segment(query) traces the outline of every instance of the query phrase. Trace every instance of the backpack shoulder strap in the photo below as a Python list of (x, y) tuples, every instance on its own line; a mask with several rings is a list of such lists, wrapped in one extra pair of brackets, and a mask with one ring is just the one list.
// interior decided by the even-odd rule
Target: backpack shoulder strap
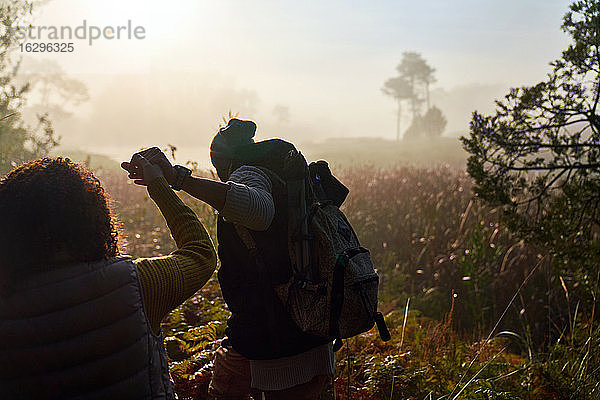
[(253, 237), (249, 230), (245, 227), (239, 224), (233, 224), (235, 228), (236, 232), (244, 244), (250, 256), (255, 262), (258, 269), (259, 274), (265, 275), (262, 279), (266, 278), (267, 271), (266, 266), (258, 248), (256, 242)]
[(256, 250), (257, 248), (256, 243), (254, 239), (247, 228), (239, 224), (234, 224), (234, 225), (236, 232), (242, 241), (249, 252), (257, 251)]

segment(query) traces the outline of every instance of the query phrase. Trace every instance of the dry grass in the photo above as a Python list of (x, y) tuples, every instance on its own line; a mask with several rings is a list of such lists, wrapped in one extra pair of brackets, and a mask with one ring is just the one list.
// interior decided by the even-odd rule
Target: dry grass
[[(448, 167), (429, 168), (397, 167), (391, 168), (357, 167), (334, 172), (352, 191), (343, 208), (364, 246), (370, 248), (382, 278), (380, 309), (384, 310), (394, 338), (388, 343), (380, 342), (373, 330), (349, 340), (337, 356), (336, 395), (342, 399), (454, 399), (510, 399), (583, 398), (583, 390), (578, 389), (579, 397), (560, 397), (569, 388), (585, 388), (585, 393), (597, 393), (600, 367), (597, 326), (584, 310), (575, 311), (567, 287), (574, 282), (561, 282), (552, 275), (547, 255), (516, 240), (501, 223), (498, 210), (487, 208), (472, 198), (470, 178), (461, 170)], [(168, 347), (173, 360), (172, 371), (181, 398), (204, 398), (212, 369), (212, 354), (224, 333), (224, 320), (228, 317), (215, 279), (170, 316), (164, 327), (169, 337)], [(165, 223), (143, 188), (128, 183), (125, 176), (108, 171), (98, 171), (113, 200), (115, 211), (121, 221), (127, 252), (135, 256), (158, 256), (173, 251), (173, 244)], [(184, 195), (215, 239), (216, 215), (211, 208)], [(553, 384), (561, 372), (567, 375)], [(324, 398), (332, 398), (332, 387)]]

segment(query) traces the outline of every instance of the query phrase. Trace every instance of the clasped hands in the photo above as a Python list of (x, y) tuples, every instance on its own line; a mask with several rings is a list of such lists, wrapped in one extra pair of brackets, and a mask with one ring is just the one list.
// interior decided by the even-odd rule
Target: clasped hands
[(170, 186), (173, 184), (175, 177), (175, 172), (172, 165), (163, 152), (157, 147), (153, 147), (134, 154), (129, 162), (125, 162), (121, 163), (121, 167), (129, 173), (128, 177), (134, 180), (135, 184), (146, 186), (157, 177), (164, 176)]

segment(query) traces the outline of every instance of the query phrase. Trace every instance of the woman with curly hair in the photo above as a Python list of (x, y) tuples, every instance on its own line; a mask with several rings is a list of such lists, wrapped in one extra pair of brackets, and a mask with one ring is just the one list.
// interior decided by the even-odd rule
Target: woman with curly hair
[(91, 172), (65, 158), (43, 158), (16, 168), (0, 180), (0, 399), (175, 399), (159, 324), (167, 314), (201, 288), (213, 273), (216, 263), (215, 251), (207, 232), (192, 210), (180, 201), (169, 186), (160, 168), (136, 153), (130, 163), (145, 176), (139, 183), (147, 186), (148, 192), (164, 216), (179, 249), (165, 257), (135, 259), (118, 254), (118, 235), (101, 183)]

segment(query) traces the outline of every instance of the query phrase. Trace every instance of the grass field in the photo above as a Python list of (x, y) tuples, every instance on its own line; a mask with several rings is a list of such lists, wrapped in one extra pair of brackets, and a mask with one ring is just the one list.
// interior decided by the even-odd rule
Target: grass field
[(390, 167), (398, 165), (409, 165), (421, 167), (429, 167), (440, 164), (446, 164), (458, 168), (465, 166), (467, 154), (462, 148), (458, 138), (452, 137), (441, 137), (436, 139), (423, 139), (395, 141), (377, 138), (338, 138), (330, 139), (320, 142), (299, 144), (298, 146), (308, 160), (324, 159), (336, 166), (345, 168), (360, 166), (367, 164), (379, 167)]
[[(391, 167), (399, 165), (424, 167), (428, 168), (439, 165), (447, 165), (459, 169), (466, 165), (467, 154), (462, 148), (458, 138), (452, 137), (441, 137), (434, 140), (427, 139), (394, 141), (378, 138), (334, 138), (316, 142), (296, 143), (297, 148), (303, 153), (308, 161), (314, 161), (324, 159), (337, 168), (349, 168), (367, 165), (378, 167)], [(59, 155), (68, 156), (77, 161), (88, 163), (91, 168), (118, 171), (120, 159), (114, 159), (104, 155), (67, 148), (59, 148), (54, 150), (53, 155)], [(183, 164), (188, 161), (198, 161), (200, 166), (209, 166), (208, 149), (204, 148), (196, 149), (186, 149), (180, 148), (176, 153), (177, 157), (176, 162)], [(190, 154), (197, 154), (193, 160), (186, 158)], [(160, 147), (167, 147), (166, 143), (156, 143)], [(134, 151), (139, 149), (130, 149)]]
[[(339, 167), (333, 171), (352, 191), (343, 208), (363, 244), (370, 249), (381, 277), (380, 308), (385, 314), (393, 336), (390, 342), (380, 342), (374, 330), (350, 339), (336, 356), (335, 390), (332, 384), (322, 397), (351, 399), (600, 399), (600, 337), (593, 310), (576, 308), (552, 272), (549, 254), (516, 240), (500, 222), (497, 212), (472, 199), (470, 179), (462, 169), (449, 166), (430, 167), (361, 165)], [(164, 324), (172, 372), (180, 397), (184, 399), (204, 399), (211, 374), (213, 353), (223, 335), (228, 313), (214, 277), (209, 284), (171, 315)], [(173, 242), (163, 220), (143, 189), (127, 182), (125, 175), (101, 168), (98, 172), (112, 197), (116, 213), (121, 221), (127, 252), (135, 256), (157, 256), (173, 251)], [(184, 196), (215, 238), (216, 212), (200, 202)]]

